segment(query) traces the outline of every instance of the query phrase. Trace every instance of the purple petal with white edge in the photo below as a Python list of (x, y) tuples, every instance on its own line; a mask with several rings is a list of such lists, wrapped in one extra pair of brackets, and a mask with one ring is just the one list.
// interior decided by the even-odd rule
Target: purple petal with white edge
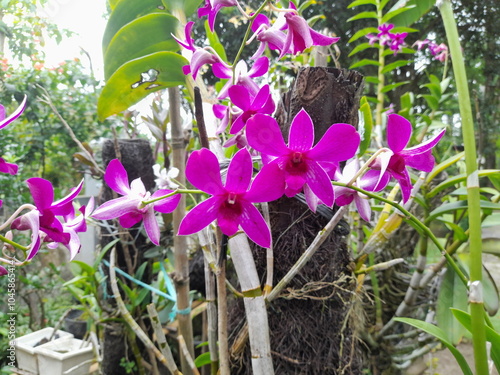
[(193, 54), (191, 58), (190, 65), (191, 72), (193, 76), (193, 79), (196, 79), (198, 72), (204, 64), (211, 64), (218, 63), (219, 59), (214, 55), (207, 51), (199, 47)]
[(294, 151), (298, 151), (302, 152), (309, 151), (313, 145), (314, 141), (314, 126), (312, 120), (307, 112), (302, 108), (297, 114), (292, 121), (289, 132), (288, 143), (288, 148)]
[(11, 163), (6, 162), (3, 158), (0, 157), (0, 172), (5, 173), (12, 175), (16, 175), (18, 171), (18, 165)]
[(213, 152), (203, 147), (201, 150), (194, 151), (189, 158), (186, 165), (186, 177), (191, 184), (197, 188), (212, 195), (216, 195), (221, 193), (224, 191), (221, 180), (219, 163), (217, 158)]
[(282, 169), (278, 165), (277, 163), (271, 163), (263, 166), (259, 173), (255, 177), (250, 188), (246, 194), (244, 199), (250, 202), (268, 202), (273, 201), (279, 198), (284, 194), (285, 184), (285, 175)]
[(409, 141), (412, 133), (412, 126), (410, 122), (405, 118), (397, 114), (392, 114), (388, 116), (386, 133), (387, 137), (387, 142), (390, 149), (395, 153), (397, 153), (401, 151), (405, 148)]
[(326, 172), (322, 169), (320, 165), (314, 162), (308, 162), (308, 170), (305, 177), (307, 183), (313, 192), (323, 203), (329, 207), (333, 206), (334, 200), (334, 194), (333, 187), (329, 178)]
[(270, 230), (262, 215), (257, 208), (250, 203), (245, 202), (243, 206), (243, 212), (241, 216), (240, 225), (249, 238), (258, 245), (262, 247), (266, 248), (270, 247), (271, 243), (271, 235)]
[(271, 114), (274, 110), (274, 102), (270, 94), (270, 90), (269, 85), (264, 85), (259, 91), (255, 97), (252, 102), (251, 108), (255, 110), (264, 110), (266, 114)]
[(248, 144), (253, 148), (261, 153), (273, 156), (279, 156), (288, 153), (289, 150), (285, 143), (279, 126), (275, 119), (270, 116), (262, 114), (256, 114), (246, 122), (246, 133)]
[(318, 161), (336, 162), (348, 160), (354, 156), (360, 144), (360, 135), (352, 125), (340, 123), (338, 124), (334, 124), (329, 128), (321, 139), (308, 154), (308, 157)]
[(255, 32), (262, 26), (270, 26), (270, 22), (267, 16), (263, 15), (265, 14), (260, 13), (255, 17), (254, 21), (251, 26), (252, 31)]
[(26, 225), (32, 230), (31, 236), (31, 240), (30, 249), (26, 260), (31, 260), (35, 256), (39, 249), (41, 244), (39, 230), (39, 216), (40, 214), (38, 210), (33, 210), (22, 216), (22, 219)]
[(153, 207), (149, 207), (147, 212), (143, 215), (144, 225), (145, 230), (148, 236), (152, 243), (156, 244), (154, 245), (159, 245), (160, 237), (160, 231), (159, 226), (154, 213)]
[(233, 85), (228, 89), (228, 93), (231, 100), (235, 105), (245, 111), (249, 109), (251, 105), (252, 99), (248, 90), (246, 87), (239, 85)]
[(136, 212), (129, 212), (122, 216), (118, 218), (120, 225), (125, 228), (130, 228), (139, 223), (143, 220), (144, 213), (143, 215), (143, 213), (139, 211), (134, 211)]
[(380, 169), (380, 174), (379, 179), (377, 183), (377, 189), (382, 180), (383, 176), (386, 172), (391, 159), (394, 154), (392, 151), (388, 150), (376, 157), (375, 163), (379, 166), (375, 169)]
[(130, 186), (131, 190), (130, 190), (129, 194), (135, 195), (140, 197), (144, 197), (145, 196), (147, 192), (143, 182), (142, 182), (141, 178), (136, 178), (131, 182)]
[(108, 220), (117, 218), (122, 216), (130, 212), (134, 212), (138, 210), (137, 208), (141, 201), (124, 196), (106, 202), (97, 208), (91, 216), (95, 219), (102, 220)]
[(78, 186), (72, 189), (70, 193), (68, 195), (61, 199), (53, 203), (52, 206), (53, 208), (60, 207), (64, 206), (71, 202), (78, 196), (81, 191), (83, 187), (84, 181), (84, 179), (82, 179)]
[(193, 26), (195, 22), (191, 21), (186, 24), (185, 29), (185, 41), (182, 41), (179, 39), (173, 34), (171, 34), (173, 38), (177, 41), (178, 44), (187, 49), (193, 51), (195, 50), (193, 40), (191, 37), (191, 33)]
[(306, 202), (311, 211), (315, 213), (317, 209), (318, 205), (322, 203), (320, 199), (313, 193), (308, 184), (305, 184), (303, 187), (304, 197), (305, 195)]
[(126, 195), (130, 193), (130, 188), (127, 171), (125, 169), (119, 159), (114, 159), (109, 162), (104, 175), (104, 179), (107, 185), (113, 190), (118, 193), (122, 195)]
[(329, 37), (322, 34), (310, 28), (309, 30), (313, 41), (313, 45), (320, 46), (328, 46), (336, 42), (341, 39), (338, 37)]
[(367, 222), (369, 222), (371, 218), (371, 209), (369, 200), (367, 199), (362, 198), (359, 194), (355, 194), (354, 198), (357, 210), (361, 218)]
[(212, 197), (200, 203), (189, 211), (183, 219), (180, 224), (178, 232), (178, 235), (190, 235), (198, 232), (212, 223), (217, 217), (218, 213), (218, 209), (221, 202), (221, 197)]
[[(173, 212), (176, 208), (181, 198), (181, 194), (178, 194), (171, 196), (160, 201), (154, 203), (153, 206), (155, 211), (162, 213), (169, 213)], [(169, 194), (174, 191), (166, 189), (161, 189), (156, 191), (156, 192), (152, 194), (151, 199), (163, 196)]]
[(335, 204), (339, 206), (344, 206), (349, 204), (353, 201), (354, 197), (357, 193), (356, 191), (347, 187), (339, 186), (334, 186), (335, 198)]
[(404, 177), (400, 178), (397, 179), (401, 189), (404, 204), (405, 203), (410, 199), (412, 187), (411, 183), (411, 180), (408, 172), (406, 169), (402, 172)]
[(410, 155), (418, 154), (426, 152), (434, 147), (440, 140), (445, 133), (447, 129), (442, 129), (436, 136), (418, 145), (401, 151), (400, 154), (405, 156)]
[(388, 173), (381, 174), (380, 171), (374, 170), (369, 170), (363, 175), (357, 183), (360, 188), (367, 191), (373, 191), (375, 192), (383, 190), (388, 184), (390, 180), (390, 174)]
[(78, 235), (75, 231), (69, 229), (70, 239), (69, 243), (65, 245), (68, 249), (70, 253), (70, 261), (74, 259), (74, 258), (79, 252), (81, 248), (81, 243), (80, 239)]
[(252, 177), (253, 171), (251, 155), (247, 149), (243, 148), (236, 153), (233, 157), (229, 165), (226, 180), (225, 188), (228, 192), (235, 193), (244, 193), (248, 190)]
[(342, 178), (338, 180), (341, 182), (347, 183), (351, 182), (350, 181), (356, 174), (359, 170), (360, 166), (359, 165), (359, 160), (357, 159), (353, 159), (347, 163), (342, 171)]
[(5, 109), (3, 109), (3, 113), (0, 117), (0, 129), (4, 128), (5, 127), (15, 120), (22, 114), (26, 107), (27, 101), (27, 95), (26, 97), (25, 95), (23, 100), (17, 109), (7, 118), (5, 118)]
[(431, 172), (433, 169), (435, 164), (435, 160), (431, 149), (423, 153), (406, 155), (404, 156), (405, 164), (410, 167), (422, 171), (427, 172)]
[(252, 67), (248, 72), (248, 76), (253, 78), (262, 76), (268, 72), (269, 70), (269, 60), (266, 56), (262, 56), (256, 60), (255, 61)]
[(54, 192), (52, 184), (49, 181), (42, 178), (35, 177), (27, 180), (26, 182), (33, 198), (35, 206), (41, 211), (50, 208), (53, 202), (54, 196)]
[(226, 79), (232, 78), (232, 69), (228, 67), (223, 63), (214, 63), (212, 66), (212, 71), (215, 76), (219, 78)]

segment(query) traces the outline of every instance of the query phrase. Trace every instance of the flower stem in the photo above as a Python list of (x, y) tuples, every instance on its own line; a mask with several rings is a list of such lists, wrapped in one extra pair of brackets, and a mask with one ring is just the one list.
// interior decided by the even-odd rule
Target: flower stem
[[(439, 8), (443, 21), (449, 45), (456, 84), (462, 125), (462, 132), (465, 154), (467, 181), (467, 196), (468, 206), (470, 258), (470, 280), (475, 286), (478, 282), (480, 290), (482, 277), (482, 246), (480, 196), (474, 126), (465, 66), (456, 23), (450, 1), (444, 0)], [(470, 302), (475, 366), (477, 375), (488, 374), (488, 370), (483, 300), (470, 295)]]
[(204, 194), (204, 192), (200, 190), (186, 189), (178, 189), (168, 194), (158, 197), (145, 201), (141, 201), (142, 207), (144, 207), (149, 204), (157, 202), (177, 194)]
[(15, 242), (11, 240), (0, 234), (0, 242), (3, 242), (11, 245), (12, 246), (25, 252), (29, 250), (29, 247), (26, 247)]

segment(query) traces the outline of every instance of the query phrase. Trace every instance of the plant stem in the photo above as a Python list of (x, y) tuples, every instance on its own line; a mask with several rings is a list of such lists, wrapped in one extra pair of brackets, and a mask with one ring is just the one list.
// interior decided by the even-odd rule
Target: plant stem
[(468, 203), (470, 259), (470, 277), (472, 286), (478, 284), (479, 295), (470, 294), (469, 299), (471, 312), (474, 354), (476, 375), (488, 375), (488, 369), (484, 315), (484, 310), (481, 290), (482, 270), (482, 249), (480, 195), (474, 127), (466, 71), (457, 28), (450, 0), (444, 0), (439, 7), (445, 28), (451, 55), (454, 74), (456, 82), (460, 112), (462, 123), (462, 132), (465, 154), (467, 181), (467, 199)]
[[(382, 127), (382, 114), (384, 106), (384, 96), (383, 89), (385, 82), (385, 77), (383, 71), (385, 65), (384, 46), (380, 45), (380, 47), (378, 51), (379, 55), (378, 62), (379, 62), (378, 69), (378, 78), (377, 97), (376, 114), (375, 112), (376, 122), (376, 126)], [(383, 10), (381, 6), (380, 1), (377, 0), (377, 14), (378, 26), (382, 25)]]

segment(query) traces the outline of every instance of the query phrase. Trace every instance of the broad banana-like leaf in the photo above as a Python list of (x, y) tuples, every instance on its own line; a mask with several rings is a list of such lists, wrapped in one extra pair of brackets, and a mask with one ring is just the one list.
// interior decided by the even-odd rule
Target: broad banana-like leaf
[(390, 12), (399, 9), (404, 6), (407, 7), (411, 7), (411, 8), (391, 18), (390, 22), (398, 26), (410, 26), (417, 21), (431, 9), (435, 4), (436, 0), (399, 0), (390, 10)]
[(154, 53), (164, 51), (177, 51), (179, 47), (178, 43), (174, 40), (171, 34), (176, 32), (179, 25), (178, 20), (171, 15), (164, 13), (153, 13), (141, 17), (129, 23), (120, 29), (111, 40), (104, 56), (104, 69), (105, 79), (108, 80), (117, 69), (124, 64), (134, 59)]
[(102, 120), (112, 115), (123, 111), (144, 98), (151, 93), (166, 88), (185, 84), (185, 75), (183, 74), (182, 67), (188, 64), (187, 60), (178, 53), (168, 52), (158, 52), (132, 60), (120, 66), (116, 72), (110, 77), (102, 91), (98, 101), (98, 116)]

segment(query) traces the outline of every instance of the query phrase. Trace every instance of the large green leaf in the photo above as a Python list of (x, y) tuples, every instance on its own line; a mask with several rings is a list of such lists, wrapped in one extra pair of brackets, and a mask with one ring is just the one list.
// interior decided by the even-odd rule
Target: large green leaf
[(408, 318), (394, 318), (394, 320), (405, 323), (422, 330), (430, 334), (440, 340), (450, 351), (454, 356), (458, 363), (464, 375), (473, 375), (473, 374), (467, 362), (461, 352), (456, 348), (453, 345), (449, 340), (445, 333), (438, 327), (430, 323), (414, 319)]
[(121, 0), (116, 5), (111, 14), (107, 23), (103, 38), (102, 47), (103, 45), (103, 54), (105, 53), (111, 40), (120, 29), (127, 24), (138, 18), (148, 14), (162, 12), (165, 8), (161, 0), (143, 0), (139, 1), (135, 0)]
[(391, 9), (390, 11), (393, 11), (404, 6), (413, 6), (412, 8), (406, 11), (395, 16), (391, 19), (391, 23), (395, 24), (397, 26), (410, 26), (417, 21), (431, 9), (434, 5), (436, 1), (434, 0), (399, 0)]
[[(463, 200), (464, 201), (459, 201), (448, 203), (443, 204), (432, 211), (424, 222), (428, 224), (443, 214), (459, 210), (467, 209), (468, 206), (467, 201)], [(480, 205), (482, 209), (496, 210), (500, 210), (500, 204), (488, 201), (481, 200)]]
[[(431, 198), (441, 191), (454, 185), (465, 181), (467, 177), (466, 174), (458, 174), (460, 175), (453, 176), (447, 179), (438, 185), (430, 191), (427, 195), (428, 198)], [(478, 173), (479, 177), (494, 175), (498, 175), (500, 172), (500, 170), (494, 169), (489, 169), (487, 170), (479, 170)], [(434, 178), (434, 171), (432, 174)], [(462, 157), (460, 156), (459, 160)]]
[(112, 39), (108, 47), (104, 56), (104, 72), (106, 81), (121, 66), (131, 60), (157, 52), (166, 51), (175, 51), (179, 49), (179, 45), (173, 38), (171, 34), (176, 32), (179, 25), (178, 20), (171, 15), (164, 13), (153, 13), (141, 17), (129, 23), (120, 29)]
[(185, 84), (185, 77), (182, 71), (182, 66), (187, 65), (188, 61), (180, 55), (173, 52), (159, 52), (138, 58), (128, 62), (121, 66), (110, 78), (103, 89), (98, 101), (98, 115), (101, 120), (125, 110), (145, 97), (152, 92), (165, 88)]
[(166, 9), (170, 11), (174, 14), (178, 14), (178, 11), (182, 11), (184, 17), (188, 17), (196, 11), (200, 4), (204, 0), (162, 0), (162, 2), (166, 8)]
[(467, 289), (454, 270), (450, 268), (448, 268), (442, 282), (439, 293), (436, 312), (437, 325), (445, 332), (451, 343), (455, 345), (459, 343), (466, 331), (466, 330), (458, 321), (454, 319), (450, 308), (467, 309), (468, 301)]

